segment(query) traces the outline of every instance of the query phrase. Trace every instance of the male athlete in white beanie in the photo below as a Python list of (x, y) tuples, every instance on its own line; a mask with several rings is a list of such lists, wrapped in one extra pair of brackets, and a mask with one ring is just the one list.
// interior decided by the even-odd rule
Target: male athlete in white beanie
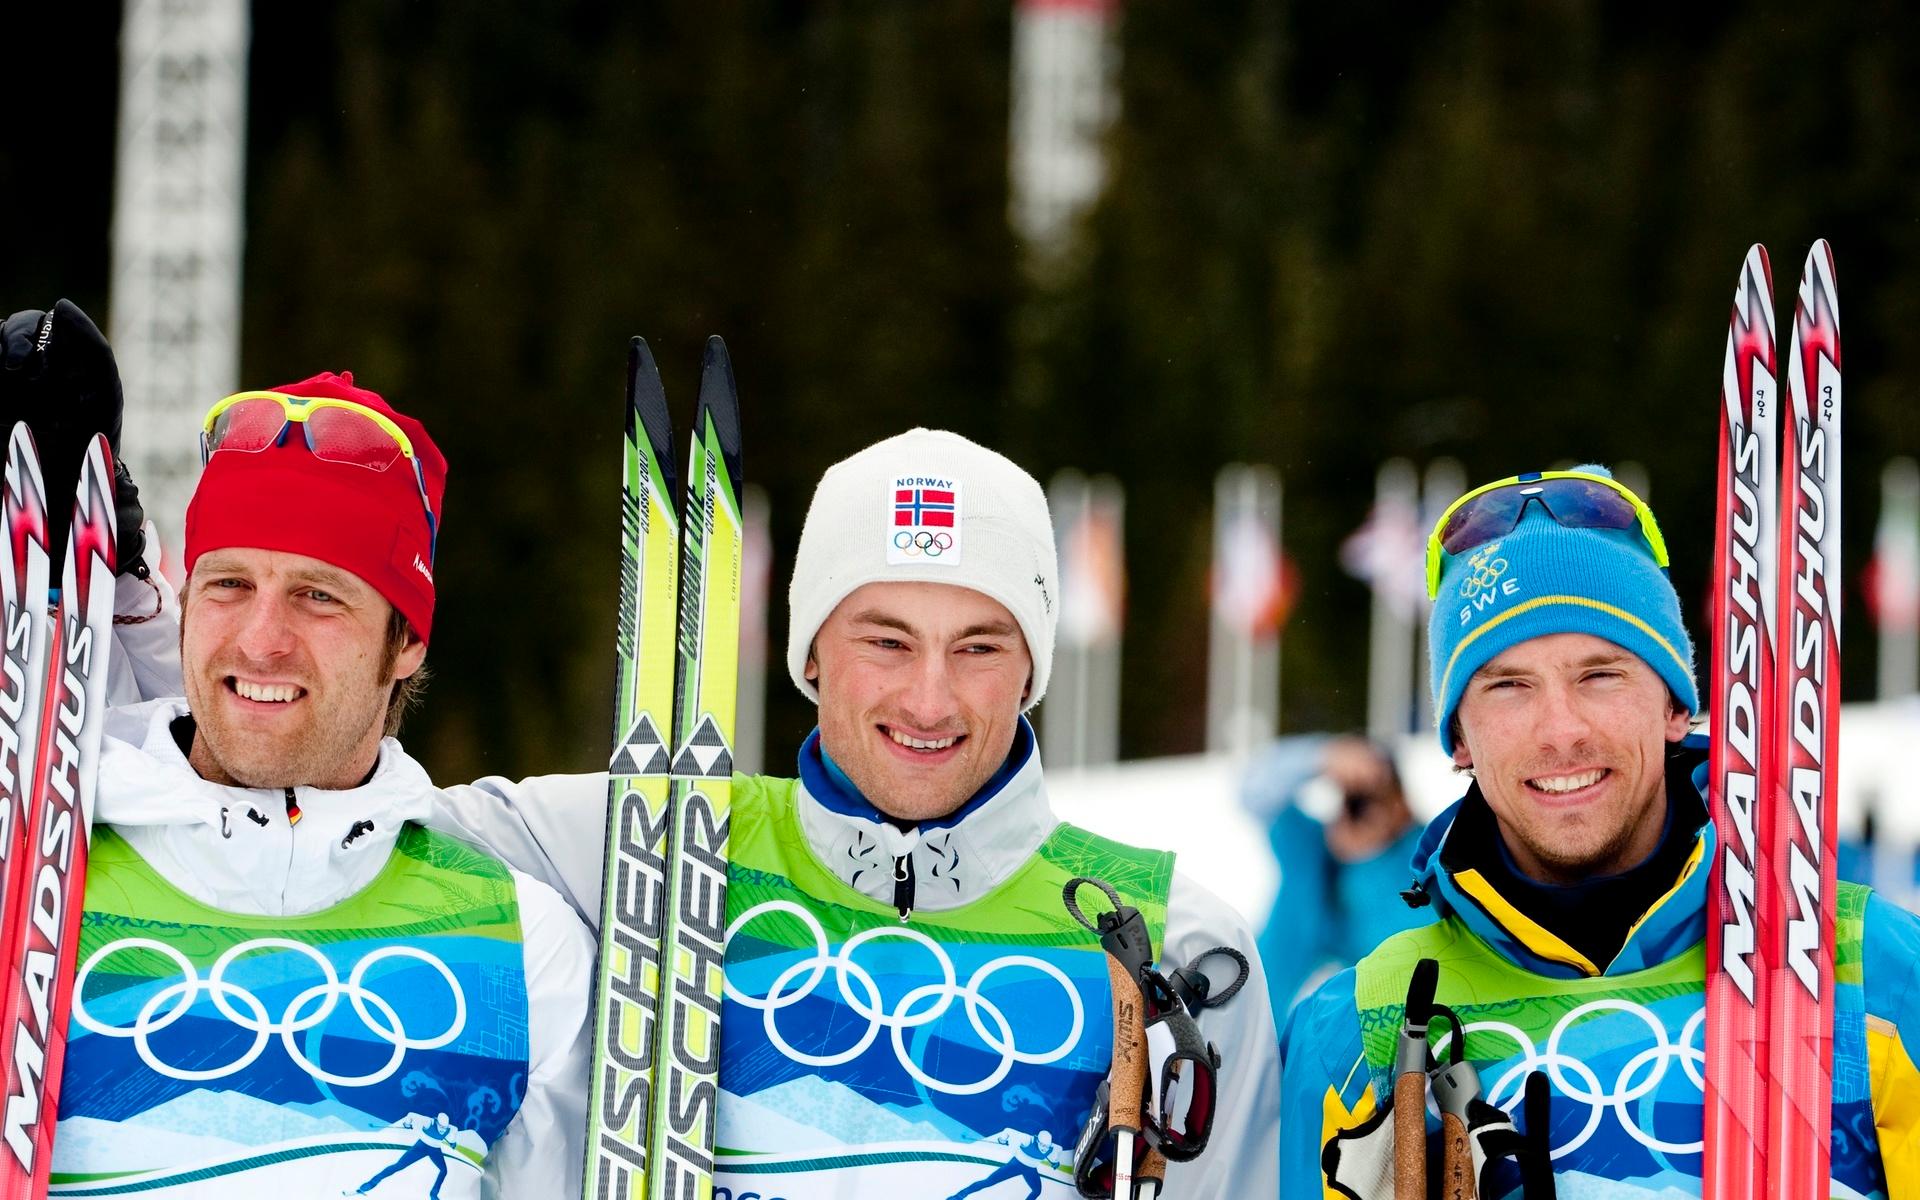
[[(1019, 1179), (1033, 1196), (1073, 1196), (1072, 1161), (1055, 1148), (1074, 1145), (1109, 1068), (1113, 1020), (1105, 953), (1097, 937), (1066, 912), (1061, 891), (1074, 876), (1100, 877), (1143, 915), (1168, 970), (1223, 944), (1252, 951), (1253, 937), (1240, 915), (1173, 868), (1172, 854), (1126, 846), (1057, 820), (1048, 805), (1034, 732), (1023, 715), (1046, 692), (1058, 608), (1056, 555), (1045, 497), (1033, 478), (1003, 456), (951, 433), (917, 429), (868, 447), (825, 472), (810, 507), (791, 582), (788, 666), (796, 686), (819, 705), (819, 726), (799, 748), (797, 778), (735, 777), (732, 803), (716, 1184), (734, 1195), (819, 1195), (822, 1169), (834, 1172), (831, 1195), (859, 1200), (952, 1196)], [(1202, 1031), (1222, 1052), (1211, 1144), (1198, 1161), (1169, 1166), (1168, 1195), (1193, 1200), (1277, 1194), (1278, 1086), (1273, 1017), (1259, 964), (1234, 1001), (1202, 1014)], [(452, 789), (461, 822), (511, 861), (559, 886), (591, 922), (599, 913), (605, 782), (575, 776)]]

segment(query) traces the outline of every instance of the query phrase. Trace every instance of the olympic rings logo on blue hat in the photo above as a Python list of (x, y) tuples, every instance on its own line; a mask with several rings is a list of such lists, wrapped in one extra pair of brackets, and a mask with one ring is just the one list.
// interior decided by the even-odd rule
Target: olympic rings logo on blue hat
[(1463, 598), (1470, 598), (1483, 590), (1491, 590), (1510, 567), (1507, 559), (1494, 556), (1500, 548), (1500, 542), (1491, 542), (1477, 549), (1468, 560), (1467, 573), (1460, 586), (1459, 593)]

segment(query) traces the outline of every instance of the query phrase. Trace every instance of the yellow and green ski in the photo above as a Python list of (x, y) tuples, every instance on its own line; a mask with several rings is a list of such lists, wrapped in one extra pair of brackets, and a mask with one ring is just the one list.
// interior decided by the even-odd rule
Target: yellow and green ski
[(707, 345), (682, 507), (673, 503), (672, 427), (658, 370), (643, 339), (630, 346), (623, 502), (615, 741), (611, 764), (585, 1195), (602, 1200), (711, 1197), (719, 1064), (725, 888), (737, 678), (742, 533), (739, 417), (732, 368), (723, 342), (715, 336)]

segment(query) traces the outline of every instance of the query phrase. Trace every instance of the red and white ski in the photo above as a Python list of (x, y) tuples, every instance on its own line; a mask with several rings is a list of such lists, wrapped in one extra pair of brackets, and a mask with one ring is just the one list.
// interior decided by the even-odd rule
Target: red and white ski
[(1771, 714), (1775, 695), (1778, 409), (1775, 327), (1769, 263), (1764, 247), (1755, 244), (1748, 252), (1736, 287), (1723, 369), (1709, 696), (1711, 715), (1709, 810), (1718, 835), (1717, 856), (1711, 865), (1707, 939), (1706, 1034), (1703, 1193), (1707, 1200), (1750, 1200), (1761, 1195), (1767, 1179), (1767, 993), (1776, 959), (1769, 934), (1773, 773)]
[(1828, 243), (1818, 240), (1808, 254), (1799, 285), (1788, 364), (1789, 408), (1783, 432), (1777, 611), (1782, 633), (1771, 761), (1775, 775), (1771, 886), (1777, 959), (1770, 1003), (1768, 1161), (1770, 1192), (1782, 1198), (1829, 1194), (1833, 1013), (1840, 594), (1841, 474), (1841, 353), (1833, 259)]
[(14, 426), (9, 440), (3, 489), (0, 493), (0, 540), (0, 598), (4, 604), (5, 640), (0, 649), (0, 687), (0, 792), (0, 861), (0, 946), (10, 950), (19, 945), (26, 904), (13, 898), (28, 877), (33, 841), (28, 835), (47, 670), (49, 557), (47, 548), (48, 528), (45, 489), (32, 436), (24, 424)]
[[(81, 467), (51, 635), (34, 638), (32, 614), (46, 611), (45, 503), (39, 501), (40, 475), (30, 436), (17, 427), (10, 440), (4, 499), (10, 577), (5, 577), (7, 696), (0, 713), (13, 701), (13, 671), (41, 686), (34, 737), (13, 746), (16, 782), (29, 781), (18, 803), (8, 796), (8, 840), (0, 924), (8, 939), (0, 948), (0, 1066), (7, 1080), (0, 1101), (0, 1200), (46, 1196), (77, 952), (112, 633), (116, 535), (111, 458), (104, 437), (94, 438)], [(29, 718), (23, 690), (18, 709), (22, 723)]]
[(1822, 240), (1808, 254), (1798, 290), (1783, 396), (1779, 387), (1769, 265), (1763, 246), (1750, 248), (1736, 291), (1723, 377), (1712, 650), (1710, 804), (1721, 847), (1713, 867), (1707, 943), (1707, 1063), (1703, 1194), (1711, 1200), (1824, 1196), (1830, 1187), (1839, 635), (1841, 357), (1833, 257)]

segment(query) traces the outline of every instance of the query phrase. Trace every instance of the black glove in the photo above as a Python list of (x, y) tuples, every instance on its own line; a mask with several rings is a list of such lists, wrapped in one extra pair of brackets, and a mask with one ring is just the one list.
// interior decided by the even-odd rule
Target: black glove
[(124, 396), (113, 352), (101, 332), (79, 307), (62, 298), (49, 311), (25, 310), (11, 314), (0, 327), (0, 422), (25, 421), (33, 432), (48, 493), (49, 552), (57, 569), (64, 553), (71, 516), (71, 502), (88, 445), (96, 434), (106, 434), (115, 462), (118, 572), (145, 575), (144, 510), (120, 452)]

